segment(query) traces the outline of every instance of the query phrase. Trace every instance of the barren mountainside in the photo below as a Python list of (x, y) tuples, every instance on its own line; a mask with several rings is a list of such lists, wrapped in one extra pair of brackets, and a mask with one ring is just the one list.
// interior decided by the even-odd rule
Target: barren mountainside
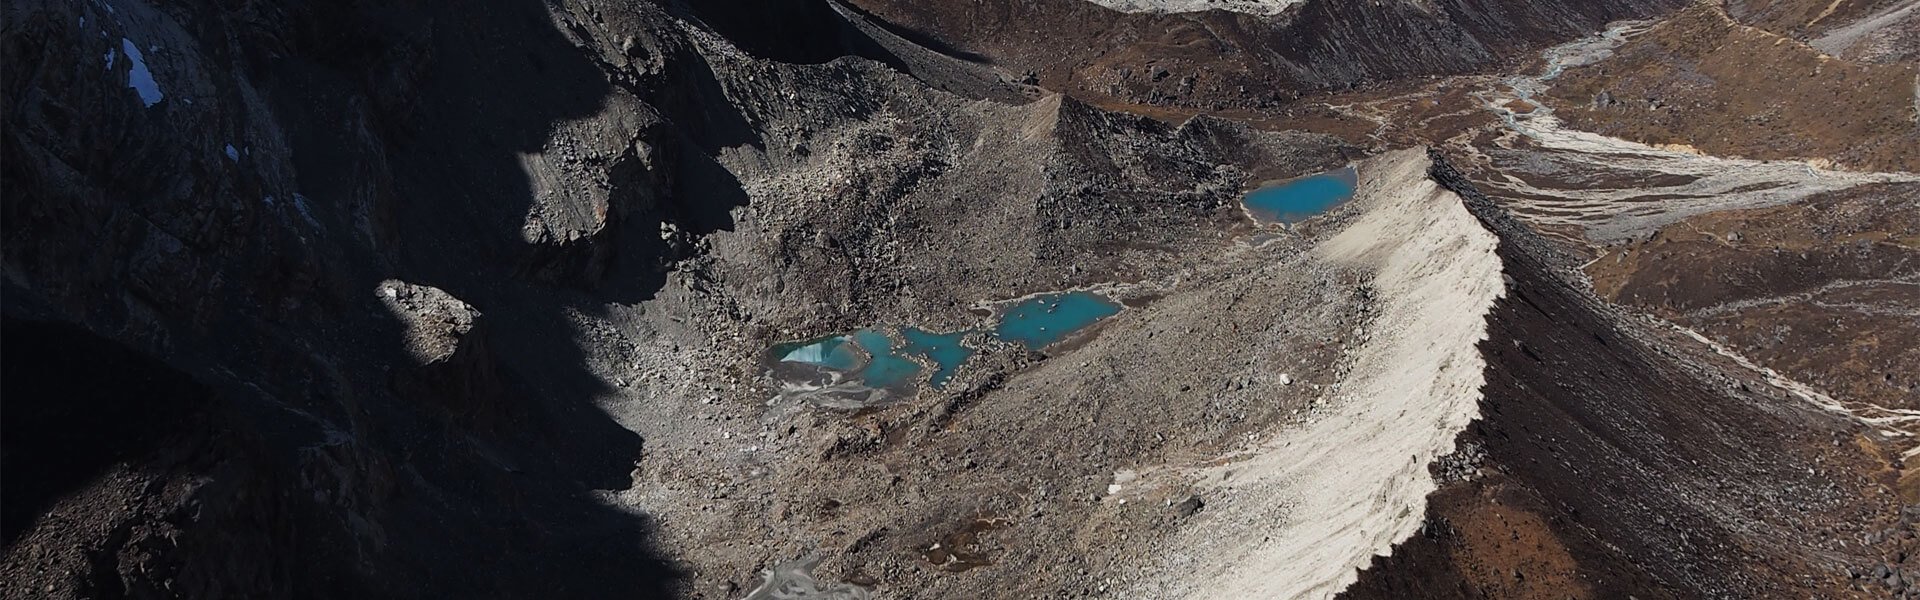
[(607, 597), (640, 598), (1920, 598), (1920, 346), (1920, 65), (1913, 50), (1920, 1), (1104, 0), (507, 0), (480, 3), (17, 0), (0, 15), (0, 598)]

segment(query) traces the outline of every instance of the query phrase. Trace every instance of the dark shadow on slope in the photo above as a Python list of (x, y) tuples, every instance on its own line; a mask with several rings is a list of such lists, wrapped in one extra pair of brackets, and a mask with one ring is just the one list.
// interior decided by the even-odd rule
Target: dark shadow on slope
[[(591, 491), (626, 488), (644, 442), (596, 406), (608, 387), (593, 374), (566, 311), (651, 297), (665, 278), (648, 270), (614, 297), (594, 296), (564, 285), (521, 278), (515, 267), (540, 249), (522, 238), (522, 226), (537, 203), (524, 161), (534, 154), (567, 151), (546, 146), (558, 125), (602, 113), (614, 88), (597, 66), (555, 28), (548, 5), (539, 0), (469, 4), (420, 4), (312, 10), (329, 17), (303, 27), (292, 56), (268, 65), (270, 94), (289, 128), (301, 185), (317, 205), (343, 215), (348, 202), (329, 189), (367, 175), (339, 157), (356, 152), (354, 137), (343, 133), (364, 110), (392, 175), (392, 272), (357, 274), (345, 296), (359, 300), (367, 314), (385, 314), (372, 292), (384, 277), (441, 288), (483, 312), (476, 329), (490, 340), (491, 356), (478, 358), (499, 369), (497, 404), (482, 403), (478, 420), (498, 427), (467, 426), (420, 398), (397, 397), (395, 404), (368, 407), (381, 445), (402, 458), (402, 486), (384, 520), (387, 563), (367, 583), (402, 582), (405, 593), (445, 597), (660, 597), (670, 594), (681, 575), (650, 547), (648, 520), (601, 504)], [(371, 331), (380, 351), (348, 359), (405, 368), (399, 324), (385, 319)], [(655, 232), (627, 231), (619, 262), (649, 265), (664, 253)], [(345, 48), (334, 39), (341, 32), (354, 32), (361, 41)], [(646, 226), (639, 218), (614, 227)]]
[(877, 25), (885, 31), (914, 44), (952, 58), (971, 63), (993, 64), (987, 56), (957, 48), (946, 42), (923, 32), (888, 21), (856, 5), (835, 0), (822, 0), (826, 2), (833, 2)]
[(91, 482), (115, 464), (135, 463), (158, 450), (167, 437), (211, 403), (211, 392), (189, 376), (143, 354), (69, 324), (18, 319), (8, 316), (0, 324), (0, 405), (0, 497), (0, 547), (8, 547), (42, 514), (62, 497)]
[(678, 15), (689, 16), (712, 29), (740, 49), (760, 58), (794, 64), (820, 64), (845, 56), (859, 56), (892, 64), (892, 57), (857, 30), (851, 27), (822, 0), (671, 0), (670, 7)]
[[(732, 211), (747, 206), (750, 199), (741, 181), (717, 159), (725, 151), (745, 147), (764, 152), (764, 142), (752, 117), (729, 92), (721, 74), (701, 55), (685, 47), (666, 59), (668, 66), (660, 89), (643, 97), (667, 121), (648, 135), (661, 154), (655, 167), (663, 169), (651, 180), (634, 177), (613, 177), (615, 201), (642, 208), (621, 217), (608, 239), (613, 251), (605, 274), (580, 287), (584, 292), (575, 308), (590, 314), (599, 314), (605, 303), (632, 304), (649, 300), (665, 284), (671, 262), (683, 257), (688, 242), (713, 233), (734, 230)], [(827, 48), (791, 51), (805, 55), (811, 51), (843, 57), (848, 47), (831, 45)], [(663, 236), (663, 226), (670, 225), (677, 235)], [(643, 196), (651, 202), (628, 200)], [(656, 186), (649, 190), (634, 189), (646, 185)]]

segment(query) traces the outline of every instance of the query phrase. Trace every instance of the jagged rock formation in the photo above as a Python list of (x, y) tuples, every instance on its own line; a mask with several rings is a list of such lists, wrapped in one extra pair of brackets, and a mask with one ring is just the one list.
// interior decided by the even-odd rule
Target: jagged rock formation
[[(43, 453), (49, 469), (73, 470), (43, 516), (18, 530), (3, 559), (10, 597), (149, 595), (236, 597), (577, 593), (666, 590), (672, 570), (648, 547), (644, 519), (608, 509), (583, 496), (584, 489), (625, 486), (641, 439), (590, 410), (578, 375), (533, 378), (493, 355), (577, 357), (570, 343), (547, 333), (556, 303), (506, 300), (536, 284), (510, 284), (516, 264), (588, 263), (590, 256), (563, 257), (566, 243), (601, 233), (613, 215), (650, 212), (648, 193), (620, 187), (644, 118), (633, 101), (612, 100), (585, 147), (548, 139), (550, 120), (582, 117), (612, 93), (606, 77), (553, 27), (547, 7), (530, 2), (473, 9), (253, 4), (230, 10), (210, 4), (18, 2), (7, 6), (4, 45), (11, 65), (5, 79), (5, 257), (7, 315), (32, 327), (69, 327), (103, 339), (67, 356), (82, 365), (133, 352), (162, 377), (192, 382), (192, 416), (147, 447), (99, 465)], [(30, 393), (8, 394), (7, 421), (52, 432), (85, 432), (90, 424), (43, 412), (67, 402), (60, 370), (23, 374)], [(390, 298), (380, 281), (395, 277), (454, 291), (503, 325), (468, 331), (472, 312), (451, 300), (386, 308), (437, 294), (417, 287)], [(83, 402), (119, 404), (132, 389), (79, 389)], [(544, 218), (546, 237), (523, 242), (515, 231), (529, 213)], [(601, 191), (535, 199), (529, 194), (553, 187)], [(546, 557), (584, 548), (598, 549), (567, 562)], [(455, 319), (447, 331), (431, 331), (438, 313)], [(642, 272), (656, 257), (634, 256)]]

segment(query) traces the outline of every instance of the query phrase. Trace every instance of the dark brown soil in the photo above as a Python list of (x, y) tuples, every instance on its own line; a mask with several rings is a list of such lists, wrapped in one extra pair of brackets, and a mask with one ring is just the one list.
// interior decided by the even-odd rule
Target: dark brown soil
[(960, 58), (988, 62), (1014, 73), (1032, 73), (1037, 84), (1105, 106), (1136, 105), (1210, 110), (1278, 108), (1304, 96), (1385, 84), (1407, 77), (1481, 72), (1530, 58), (1533, 51), (1601, 28), (1610, 21), (1653, 16), (1685, 5), (1673, 0), (1616, 0), (1612, 2), (1443, 0), (1431, 3), (1308, 1), (1273, 19), (1222, 11), (1170, 14), (1122, 13), (1080, 0), (995, 0), (955, 3), (914, 0), (855, 0), (851, 3), (931, 46)]
[(1665, 227), (1649, 239), (1611, 248), (1587, 269), (1598, 293), (1610, 300), (1661, 316), (1721, 341), (1747, 357), (1837, 397), (1899, 408), (1920, 408), (1920, 294), (1920, 185), (1881, 185), (1821, 196), (1804, 203), (1763, 209), (1710, 213)]
[(1920, 171), (1920, 125), (1915, 122), (1915, 79), (1920, 67), (1912, 64), (1858, 64), (1826, 57), (1801, 42), (1733, 21), (1719, 7), (1703, 3), (1659, 25), (1619, 49), (1614, 57), (1595, 66), (1568, 71), (1547, 94), (1558, 112), (1572, 127), (1651, 144), (1683, 144), (1710, 154), (1763, 159), (1821, 159), (1854, 169)]

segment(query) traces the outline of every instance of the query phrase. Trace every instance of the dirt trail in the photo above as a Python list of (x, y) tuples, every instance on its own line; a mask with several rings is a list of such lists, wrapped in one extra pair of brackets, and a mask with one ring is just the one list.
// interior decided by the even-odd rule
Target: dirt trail
[(1831, 31), (1809, 43), (1815, 48), (1831, 56), (1841, 56), (1846, 54), (1862, 41), (1866, 37), (1915, 17), (1920, 10), (1920, 0), (1915, 0), (1889, 7), (1882, 11)]
[(1673, 329), (1706, 346), (1715, 353), (1732, 360), (1741, 367), (1761, 375), (1766, 382), (1786, 392), (1792, 396), (1822, 409), (1868, 425), (1884, 435), (1909, 439), (1907, 447), (1901, 454), (1903, 458), (1920, 457), (1920, 444), (1912, 441), (1920, 437), (1920, 411), (1884, 407), (1872, 403), (1837, 399), (1808, 385), (1792, 379), (1769, 367), (1761, 366), (1730, 348), (1690, 328), (1661, 320)]

